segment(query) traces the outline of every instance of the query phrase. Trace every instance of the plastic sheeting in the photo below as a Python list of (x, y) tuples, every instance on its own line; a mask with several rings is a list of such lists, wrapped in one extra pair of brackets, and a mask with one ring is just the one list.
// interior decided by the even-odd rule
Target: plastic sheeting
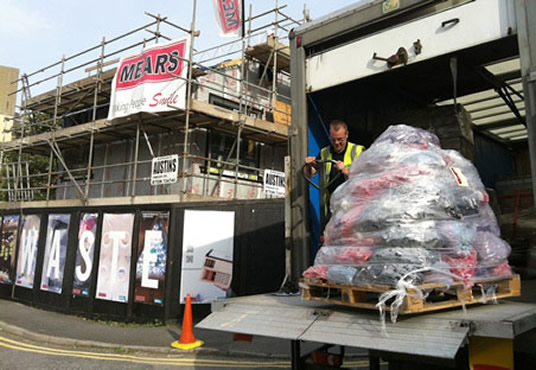
[(317, 254), (314, 265), (304, 272), (304, 278), (321, 279), (335, 284), (365, 285), (372, 284), (396, 286), (403, 280), (405, 284), (418, 284), (428, 282), (450, 284), (454, 281), (462, 281), (468, 286), (485, 279), (511, 276), (511, 271), (507, 261), (511, 248), (500, 236), (500, 231), (487, 194), (475, 167), (457, 151), (441, 149), (438, 138), (428, 131), (404, 125), (395, 125), (388, 128), (353, 164), (348, 180), (335, 191), (331, 199), (332, 216), (324, 232), (324, 245)]

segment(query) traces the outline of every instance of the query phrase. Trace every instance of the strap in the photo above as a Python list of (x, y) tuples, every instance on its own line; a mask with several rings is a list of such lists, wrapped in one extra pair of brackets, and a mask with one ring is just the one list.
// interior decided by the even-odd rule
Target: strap
[(356, 156), (357, 146), (357, 145), (350, 143), (348, 144), (351, 145), (352, 145), (351, 152), (351, 157), (352, 161), (354, 160)]
[[(322, 160), (331, 159), (332, 159), (332, 154), (329, 146), (321, 149), (321, 153), (320, 155)], [(329, 183), (329, 178), (331, 170), (331, 162), (329, 162), (325, 164), (325, 173), (324, 186)]]
[(326, 160), (328, 155), (329, 153), (330, 155), (329, 147), (325, 147), (321, 149), (320, 156), (322, 160)]

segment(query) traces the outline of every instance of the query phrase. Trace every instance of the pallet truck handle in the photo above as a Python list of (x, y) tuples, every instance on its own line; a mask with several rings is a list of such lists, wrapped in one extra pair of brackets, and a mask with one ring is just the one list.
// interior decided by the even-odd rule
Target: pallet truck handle
[[(314, 187), (319, 190), (325, 191), (330, 186), (338, 179), (338, 177), (342, 175), (342, 172), (339, 171), (326, 185), (322, 187), (313, 182), (310, 178), (305, 175), (304, 171), (307, 164), (304, 164), (302, 168), (302, 175), (306, 181)], [(334, 164), (338, 161), (332, 160), (316, 160), (317, 164), (323, 165), (326, 163), (330, 162)], [(318, 175), (320, 176), (320, 172), (324, 172), (322, 171), (318, 171)], [(323, 178), (319, 178), (320, 182)], [(323, 177), (326, 175), (322, 173)]]

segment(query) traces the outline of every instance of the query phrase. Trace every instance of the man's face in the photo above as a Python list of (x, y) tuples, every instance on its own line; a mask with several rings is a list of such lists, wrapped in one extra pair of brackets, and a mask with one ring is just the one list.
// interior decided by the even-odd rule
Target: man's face
[(331, 143), (336, 153), (340, 153), (345, 149), (347, 142), (348, 137), (348, 133), (347, 129), (343, 128), (341, 128), (337, 130), (333, 129), (330, 129), (330, 137)]

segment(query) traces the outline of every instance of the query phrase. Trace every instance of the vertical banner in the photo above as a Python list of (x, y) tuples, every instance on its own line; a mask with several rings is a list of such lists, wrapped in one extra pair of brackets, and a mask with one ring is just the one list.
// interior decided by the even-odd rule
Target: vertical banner
[(96, 294), (96, 298), (106, 300), (120, 302), (127, 302), (130, 277), (130, 268), (134, 214), (129, 213), (127, 214), (104, 214), (102, 232)]
[(213, 0), (215, 18), (220, 32), (220, 35), (224, 37), (241, 37), (243, 34), (243, 7), (242, 0)]
[[(233, 258), (235, 213), (224, 211), (203, 211), (185, 210), (183, 230), (183, 245), (181, 279), (181, 303), (184, 303), (185, 296), (189, 293), (192, 297), (192, 303), (209, 303), (219, 298), (227, 297), (230, 292), (230, 286), (232, 278), (232, 268)], [(206, 232), (209, 227), (211, 232)]]
[(94, 261), (94, 253), (98, 219), (98, 213), (85, 213), (81, 215), (78, 236), (77, 253), (74, 274), (73, 287), (72, 292), (74, 295), (89, 296), (90, 285), (91, 279), (90, 279)]
[(39, 215), (26, 215), (22, 217), (21, 226), (21, 236), (19, 242), (15, 285), (31, 289), (33, 288), (34, 277), (37, 254), (39, 235), (40, 225), (41, 219)]
[(135, 301), (150, 304), (163, 305), (166, 264), (168, 241), (168, 226), (169, 212), (142, 212), (141, 217), (142, 217), (139, 231), (139, 238), (137, 252), (138, 257), (136, 268), (135, 297)]
[(112, 89), (108, 119), (109, 120), (134, 114), (140, 112), (153, 112), (172, 111), (178, 108), (186, 109), (186, 82), (188, 70), (187, 63), (183, 60), (188, 58), (190, 37), (184, 38), (146, 48), (141, 53), (127, 57), (121, 59), (112, 83)]
[(47, 233), (40, 289), (46, 291), (61, 294), (62, 290), (63, 278), (68, 239), (68, 233), (70, 221), (70, 214), (50, 214), (48, 220)]
[(1, 242), (0, 253), (0, 283), (5, 284), (13, 284), (13, 278), (15, 266), (15, 259), (16, 253), (15, 253), (17, 242), (19, 219), (19, 215), (7, 215), (3, 217), (2, 226)]

